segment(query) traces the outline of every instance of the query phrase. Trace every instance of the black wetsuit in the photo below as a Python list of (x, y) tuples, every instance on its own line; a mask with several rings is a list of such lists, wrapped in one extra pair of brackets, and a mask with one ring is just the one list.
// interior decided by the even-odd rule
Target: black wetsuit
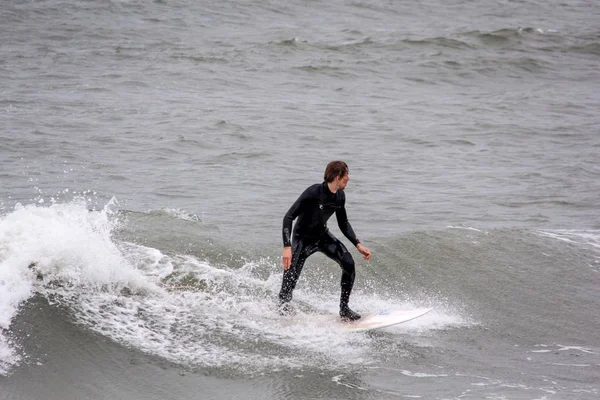
[[(343, 234), (356, 246), (359, 242), (347, 218), (345, 207), (345, 195), (343, 189), (332, 194), (326, 182), (315, 184), (306, 189), (287, 212), (283, 220), (283, 240), (284, 246), (292, 246), (292, 259), (290, 268), (284, 271), (283, 280), (279, 298), (282, 303), (289, 302), (306, 259), (318, 250), (339, 264), (342, 269), (340, 306), (347, 308), (355, 277), (355, 265), (352, 256), (345, 246), (328, 231), (327, 224), (328, 220), (335, 212), (339, 227)], [(292, 222), (297, 218), (292, 235)]]

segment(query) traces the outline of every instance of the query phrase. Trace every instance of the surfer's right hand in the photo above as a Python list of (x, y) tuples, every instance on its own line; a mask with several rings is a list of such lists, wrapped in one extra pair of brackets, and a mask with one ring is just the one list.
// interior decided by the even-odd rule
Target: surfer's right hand
[(282, 262), (284, 270), (288, 270), (290, 268), (292, 256), (292, 250), (290, 246), (286, 247), (284, 247), (283, 251)]

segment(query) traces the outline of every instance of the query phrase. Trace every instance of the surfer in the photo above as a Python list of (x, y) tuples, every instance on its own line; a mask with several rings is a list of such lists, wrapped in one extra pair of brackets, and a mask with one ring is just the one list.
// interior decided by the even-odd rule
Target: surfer
[[(319, 251), (339, 264), (342, 269), (340, 307), (339, 316), (344, 320), (358, 320), (361, 316), (349, 308), (348, 304), (355, 278), (355, 264), (352, 256), (343, 243), (330, 233), (327, 227), (327, 220), (335, 213), (340, 230), (349, 241), (353, 244), (366, 260), (370, 259), (371, 253), (369, 249), (362, 245), (354, 232), (348, 220), (345, 208), (345, 195), (344, 190), (347, 186), (349, 179), (349, 172), (347, 164), (342, 161), (332, 161), (326, 167), (323, 183), (310, 186), (304, 191), (287, 212), (283, 220), (283, 252), (282, 261), (284, 270), (281, 290), (279, 294), (279, 305), (281, 313), (289, 313), (291, 309), (289, 303), (292, 298), (292, 294), (305, 262), (309, 256)], [(292, 222), (297, 218), (296, 222), (292, 233)]]

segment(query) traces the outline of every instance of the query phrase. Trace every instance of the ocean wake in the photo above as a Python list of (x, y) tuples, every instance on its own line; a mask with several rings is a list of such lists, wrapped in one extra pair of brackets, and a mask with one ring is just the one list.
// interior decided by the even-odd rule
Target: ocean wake
[[(295, 293), (296, 317), (281, 318), (274, 302), (281, 280), (280, 267), (267, 259), (243, 261), (241, 266), (215, 265), (187, 254), (165, 254), (161, 250), (114, 238), (115, 234), (127, 222), (113, 200), (102, 209), (90, 211), (84, 198), (63, 204), (17, 206), (0, 220), (0, 374), (6, 374), (23, 359), (26, 349), (19, 349), (10, 322), (19, 312), (19, 306), (35, 295), (42, 295), (51, 305), (67, 312), (71, 321), (124, 345), (188, 367), (229, 368), (250, 373), (290, 368), (343, 366), (369, 363), (375, 359), (378, 349), (372, 336), (345, 333), (334, 316), (337, 311), (338, 285), (322, 291), (305, 282)], [(441, 307), (425, 317), (388, 330), (394, 334), (425, 335), (429, 331), (463, 323), (462, 317)], [(422, 302), (381, 296), (371, 291), (357, 290), (352, 299), (364, 309), (374, 311), (395, 308), (412, 309), (422, 306)], [(332, 315), (330, 323), (314, 315)]]

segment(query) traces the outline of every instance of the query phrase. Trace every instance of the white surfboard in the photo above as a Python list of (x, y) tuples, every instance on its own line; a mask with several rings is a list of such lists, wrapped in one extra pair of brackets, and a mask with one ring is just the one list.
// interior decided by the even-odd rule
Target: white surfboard
[(344, 330), (355, 332), (366, 331), (374, 329), (378, 329), (406, 322), (422, 316), (434, 309), (432, 308), (422, 308), (420, 309), (405, 311), (394, 311), (388, 312), (386, 311), (374, 314), (366, 314), (356, 321), (341, 323)]

